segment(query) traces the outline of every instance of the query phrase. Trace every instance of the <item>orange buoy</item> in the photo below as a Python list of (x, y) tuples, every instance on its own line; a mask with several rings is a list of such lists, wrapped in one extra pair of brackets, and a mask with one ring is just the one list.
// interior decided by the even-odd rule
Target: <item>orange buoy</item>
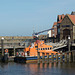
[(5, 53), (8, 53), (8, 49), (5, 49)]
[(21, 55), (24, 56), (24, 53), (22, 51)]

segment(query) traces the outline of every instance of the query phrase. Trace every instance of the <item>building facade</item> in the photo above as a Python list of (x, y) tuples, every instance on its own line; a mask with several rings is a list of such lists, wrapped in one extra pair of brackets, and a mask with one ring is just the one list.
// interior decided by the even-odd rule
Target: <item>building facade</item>
[[(75, 12), (71, 12), (73, 13), (69, 14), (63, 15), (65, 14), (59, 15), (57, 17), (57, 22), (54, 22), (53, 27), (52, 25), (53, 30), (48, 31), (48, 35), (50, 40), (56, 39), (55, 43), (56, 41), (59, 42), (61, 40), (68, 40), (68, 36), (70, 36), (70, 40), (73, 41), (75, 41)], [(52, 38), (53, 37), (55, 38)]]
[(51, 37), (51, 31), (50, 29), (47, 33), (47, 37)]
[(54, 22), (53, 27), (52, 25), (52, 30), (49, 30), (47, 34), (47, 41), (50, 42), (55, 42), (56, 41), (57, 31), (57, 22)]
[(58, 15), (57, 18), (57, 41), (60, 41), (60, 25), (62, 21), (65, 16), (63, 13), (62, 15)]
[(56, 39), (57, 31), (57, 22), (54, 22), (53, 27), (52, 26), (53, 30), (51, 30), (51, 37), (55, 37)]
[(65, 39), (67, 40), (68, 38), (69, 35), (71, 39), (71, 41), (75, 40), (75, 15), (72, 15), (66, 14), (62, 21), (60, 25), (60, 40)]

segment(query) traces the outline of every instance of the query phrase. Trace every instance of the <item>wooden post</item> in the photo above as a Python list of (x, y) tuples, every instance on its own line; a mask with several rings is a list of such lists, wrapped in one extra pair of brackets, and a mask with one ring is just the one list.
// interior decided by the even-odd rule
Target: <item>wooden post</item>
[(38, 64), (40, 64), (40, 52), (38, 52)]
[(42, 62), (44, 65), (45, 61), (45, 53), (42, 53)]
[(62, 53), (60, 53), (60, 62), (62, 63), (63, 62)]
[(56, 63), (58, 63), (58, 53), (56, 53)]
[(54, 55), (55, 54), (51, 53), (51, 58), (53, 64), (54, 61)]
[(74, 64), (75, 62), (75, 51), (72, 51), (73, 59)]
[(15, 46), (13, 46), (14, 54), (15, 57)]
[(71, 52), (69, 52), (69, 61), (71, 64)]
[(49, 53), (47, 53), (47, 65), (49, 62)]
[(2, 54), (1, 61), (4, 62), (5, 62), (4, 53), (4, 38), (2, 36), (1, 40), (1, 44)]
[(65, 63), (67, 63), (67, 53), (65, 53)]

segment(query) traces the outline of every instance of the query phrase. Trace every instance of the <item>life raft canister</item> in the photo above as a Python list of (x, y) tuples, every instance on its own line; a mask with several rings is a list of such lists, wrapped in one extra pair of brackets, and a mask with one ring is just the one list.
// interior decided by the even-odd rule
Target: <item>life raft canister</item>
[(5, 49), (5, 53), (8, 53), (8, 49)]

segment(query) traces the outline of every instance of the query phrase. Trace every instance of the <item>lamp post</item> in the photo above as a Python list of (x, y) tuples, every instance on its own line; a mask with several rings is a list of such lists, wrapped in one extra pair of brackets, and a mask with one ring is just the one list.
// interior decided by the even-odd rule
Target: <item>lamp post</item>
[(68, 36), (68, 49), (70, 52), (70, 36)]
[(13, 47), (14, 55), (15, 57), (15, 46), (14, 37), (12, 37), (12, 41)]
[(4, 38), (2, 36), (1, 40), (1, 44), (2, 54), (2, 58), (4, 55)]
[(69, 62), (72, 62), (72, 56), (70, 50), (71, 52), (70, 47), (70, 36), (68, 36), (68, 44), (69, 56)]

